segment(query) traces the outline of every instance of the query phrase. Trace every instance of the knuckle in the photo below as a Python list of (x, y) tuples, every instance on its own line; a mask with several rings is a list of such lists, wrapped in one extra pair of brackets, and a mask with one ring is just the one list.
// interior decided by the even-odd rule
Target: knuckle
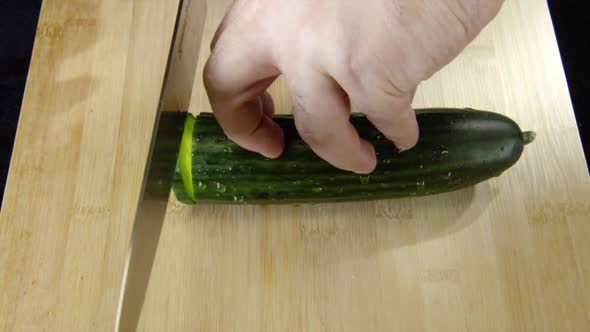
[(323, 145), (330, 140), (330, 136), (328, 133), (316, 130), (313, 129), (308, 127), (304, 127), (300, 132), (301, 138), (308, 144), (312, 146), (319, 146)]
[(227, 71), (223, 67), (220, 62), (217, 55), (212, 55), (208, 60), (204, 68), (202, 76), (203, 76), (203, 83), (206, 90), (211, 93), (215, 93), (217, 95), (224, 93), (229, 93), (229, 91), (226, 91), (229, 85)]
[(378, 52), (370, 57), (358, 56), (350, 56), (346, 65), (348, 78), (356, 91), (356, 102), (360, 108), (371, 110), (377, 107), (387, 107), (397, 100), (401, 99), (410, 93), (415, 87), (417, 80), (410, 79), (410, 74), (399, 65), (400, 59), (388, 54)]
[(364, 56), (360, 54), (362, 52), (348, 52), (343, 62), (343, 69), (351, 83), (357, 86), (361, 86), (363, 81), (363, 75), (365, 72), (366, 68)]
[(363, 90), (364, 91), (371, 91), (372, 89), (381, 85), (380, 83), (384, 81), (388, 67), (394, 66), (395, 62), (386, 60), (387, 55), (382, 52), (377, 52), (370, 54), (360, 51), (362, 52), (354, 52), (346, 57), (344, 67), (348, 78), (354, 86)]
[(401, 108), (396, 108), (379, 111), (370, 113), (368, 116), (371, 122), (377, 127), (383, 130), (388, 131), (396, 131), (412, 125), (416, 122), (416, 118), (414, 110), (410, 107), (403, 107)]
[(214, 59), (212, 56), (207, 62), (205, 65), (203, 72), (203, 78), (204, 84), (207, 89), (213, 88), (218, 80), (219, 75), (214, 64)]
[(306, 143), (310, 145), (315, 146), (321, 145), (330, 140), (331, 135), (330, 131), (317, 125), (317, 122), (307, 113), (298, 113), (296, 116), (296, 126), (299, 133), (301, 137)]

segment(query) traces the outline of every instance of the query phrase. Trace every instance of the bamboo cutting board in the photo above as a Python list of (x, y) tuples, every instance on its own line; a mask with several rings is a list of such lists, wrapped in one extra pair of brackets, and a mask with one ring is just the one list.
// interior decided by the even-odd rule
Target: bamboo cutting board
[[(538, 140), (527, 148), (520, 162), (501, 177), (463, 191), (438, 196), (352, 204), (288, 207), (258, 207), (182, 206), (172, 196), (139, 326), (145, 331), (590, 331), (590, 183), (546, 2), (539, 0), (508, 0), (500, 15), (458, 59), (422, 86), (417, 94), (415, 107), (446, 106), (486, 109), (509, 115), (525, 129), (538, 131)], [(172, 30), (177, 0), (147, 1), (68, 1), (46, 0), (43, 7), (0, 224), (0, 331), (107, 331), (113, 328), (126, 247), (128, 243)], [(201, 47), (190, 47), (202, 70), (212, 35), (229, 4), (229, 0), (209, 0)], [(190, 109), (194, 113), (210, 111), (201, 81), (197, 80)], [(281, 80), (271, 88), (279, 110), (289, 112), (289, 93)]]

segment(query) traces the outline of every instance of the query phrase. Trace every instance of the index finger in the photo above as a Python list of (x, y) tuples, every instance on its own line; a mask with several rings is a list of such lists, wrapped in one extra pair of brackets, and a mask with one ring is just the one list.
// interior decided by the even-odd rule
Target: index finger
[(263, 95), (279, 74), (278, 70), (272, 65), (271, 58), (264, 46), (250, 39), (250, 43), (244, 38), (231, 40), (220, 37), (205, 67), (204, 76), (205, 87), (216, 118), (229, 138), (244, 148), (261, 154), (270, 158), (275, 158), (281, 155), (284, 147), (284, 139), (282, 130), (271, 118), (272, 111), (263, 109), (270, 103), (264, 101)]

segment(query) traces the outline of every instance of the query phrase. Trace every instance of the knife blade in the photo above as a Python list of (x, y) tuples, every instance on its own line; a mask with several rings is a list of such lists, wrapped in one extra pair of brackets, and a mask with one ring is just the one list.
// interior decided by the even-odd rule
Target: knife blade
[(136, 331), (145, 298), (162, 228), (165, 218), (180, 147), (183, 127), (190, 104), (193, 85), (197, 69), (198, 56), (206, 14), (206, 0), (179, 0), (175, 23), (162, 86), (149, 153), (142, 182), (141, 194), (127, 251), (116, 316), (115, 331)]

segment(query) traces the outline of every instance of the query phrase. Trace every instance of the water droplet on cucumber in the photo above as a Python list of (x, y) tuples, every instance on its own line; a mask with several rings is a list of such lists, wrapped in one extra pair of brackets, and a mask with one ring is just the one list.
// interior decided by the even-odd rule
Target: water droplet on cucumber
[(416, 183), (417, 187), (418, 190), (420, 191), (424, 191), (425, 187), (425, 182), (423, 181), (418, 182)]
[(217, 182), (216, 184), (216, 188), (217, 192), (221, 193), (225, 193), (227, 190), (227, 186), (221, 183)]
[(361, 184), (368, 184), (370, 181), (370, 177), (368, 176), (361, 176), (360, 179)]

